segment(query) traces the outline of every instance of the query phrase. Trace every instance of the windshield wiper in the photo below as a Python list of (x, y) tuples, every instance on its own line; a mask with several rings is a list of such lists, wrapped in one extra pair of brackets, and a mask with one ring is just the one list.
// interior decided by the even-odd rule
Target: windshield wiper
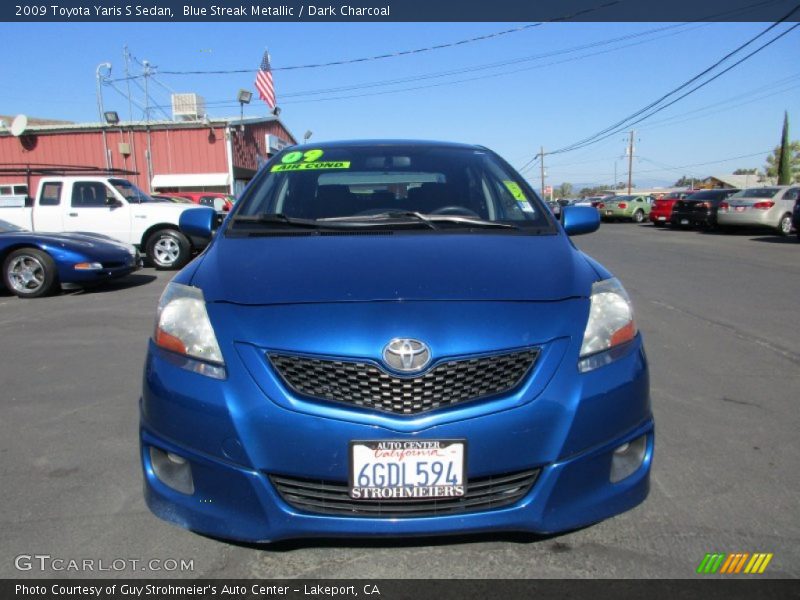
[(372, 215), (336, 217), (332, 217), (317, 219), (317, 221), (338, 223), (359, 222), (357, 223), (370, 222), (383, 222), (387, 220), (398, 220), (411, 219), (423, 223), (432, 229), (436, 230), (440, 228), (434, 223), (430, 217), (415, 211), (388, 211)]
[(271, 225), (269, 224), (285, 225), (297, 227), (314, 228), (319, 227), (315, 220), (303, 219), (289, 217), (282, 213), (263, 213), (255, 215), (238, 215), (233, 218), (233, 222), (252, 223)]
[(475, 217), (452, 215), (429, 215), (428, 217), (435, 222), (440, 222), (462, 224), (474, 227), (501, 228), (510, 229), (519, 229), (519, 227), (512, 224), (495, 221), (486, 220)]
[(450, 223), (461, 224), (473, 227), (478, 227), (512, 229), (520, 229), (515, 225), (501, 222), (485, 220), (478, 217), (451, 215), (424, 214), (416, 211), (388, 211), (373, 215), (337, 217), (318, 219), (318, 221), (343, 223), (352, 222), (362, 223), (367, 222), (383, 223), (388, 220), (400, 220), (410, 218), (423, 223), (433, 229), (441, 229), (437, 223)]

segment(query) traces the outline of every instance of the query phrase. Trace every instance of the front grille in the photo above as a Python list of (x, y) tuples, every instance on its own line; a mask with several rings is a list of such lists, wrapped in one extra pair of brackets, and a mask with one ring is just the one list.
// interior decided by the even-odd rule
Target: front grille
[(539, 474), (539, 468), (514, 473), (478, 478), (468, 480), (465, 495), (457, 498), (370, 500), (355, 500), (350, 497), (347, 483), (293, 478), (283, 476), (271, 475), (270, 480), (282, 499), (294, 508), (311, 513), (357, 517), (418, 517), (492, 510), (513, 504), (525, 496), (533, 486)]
[(423, 374), (411, 377), (399, 377), (389, 374), (372, 363), (322, 359), (269, 353), (270, 361), (286, 384), (296, 392), (310, 397), (394, 414), (413, 415), (466, 402), (485, 398), (507, 392), (517, 387), (533, 365), (538, 355), (538, 350), (529, 349), (521, 351), (441, 363)]

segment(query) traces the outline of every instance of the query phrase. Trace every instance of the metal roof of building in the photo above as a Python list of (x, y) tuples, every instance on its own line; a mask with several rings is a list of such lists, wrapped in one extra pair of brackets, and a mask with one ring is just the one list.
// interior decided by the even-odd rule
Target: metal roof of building
[[(117, 130), (121, 128), (126, 129), (143, 129), (147, 128), (154, 129), (206, 128), (213, 126), (237, 125), (241, 123), (246, 125), (270, 122), (278, 122), (288, 132), (290, 132), (277, 116), (270, 116), (260, 117), (210, 117), (206, 120), (177, 121), (169, 120), (131, 121), (123, 121), (113, 124), (94, 122), (85, 123), (61, 122), (50, 122), (46, 124), (36, 124), (30, 121), (24, 133), (53, 133), (67, 131), (77, 132), (84, 131)], [(10, 130), (0, 130), (0, 135), (11, 136)]]

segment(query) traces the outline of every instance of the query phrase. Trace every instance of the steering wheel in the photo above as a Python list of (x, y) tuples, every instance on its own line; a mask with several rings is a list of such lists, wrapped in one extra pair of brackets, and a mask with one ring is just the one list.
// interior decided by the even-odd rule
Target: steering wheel
[(453, 205), (449, 206), (441, 207), (431, 212), (432, 215), (454, 215), (467, 216), (477, 218), (481, 218), (481, 216), (476, 212), (466, 207), (457, 205)]

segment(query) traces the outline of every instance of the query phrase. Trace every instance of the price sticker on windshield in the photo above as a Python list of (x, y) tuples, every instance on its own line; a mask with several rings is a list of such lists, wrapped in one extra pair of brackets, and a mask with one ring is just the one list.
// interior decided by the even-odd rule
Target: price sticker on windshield
[(509, 180), (504, 180), (503, 183), (514, 198), (518, 202), (521, 209), (526, 212), (534, 212), (533, 208), (530, 204), (522, 189), (516, 182)]

